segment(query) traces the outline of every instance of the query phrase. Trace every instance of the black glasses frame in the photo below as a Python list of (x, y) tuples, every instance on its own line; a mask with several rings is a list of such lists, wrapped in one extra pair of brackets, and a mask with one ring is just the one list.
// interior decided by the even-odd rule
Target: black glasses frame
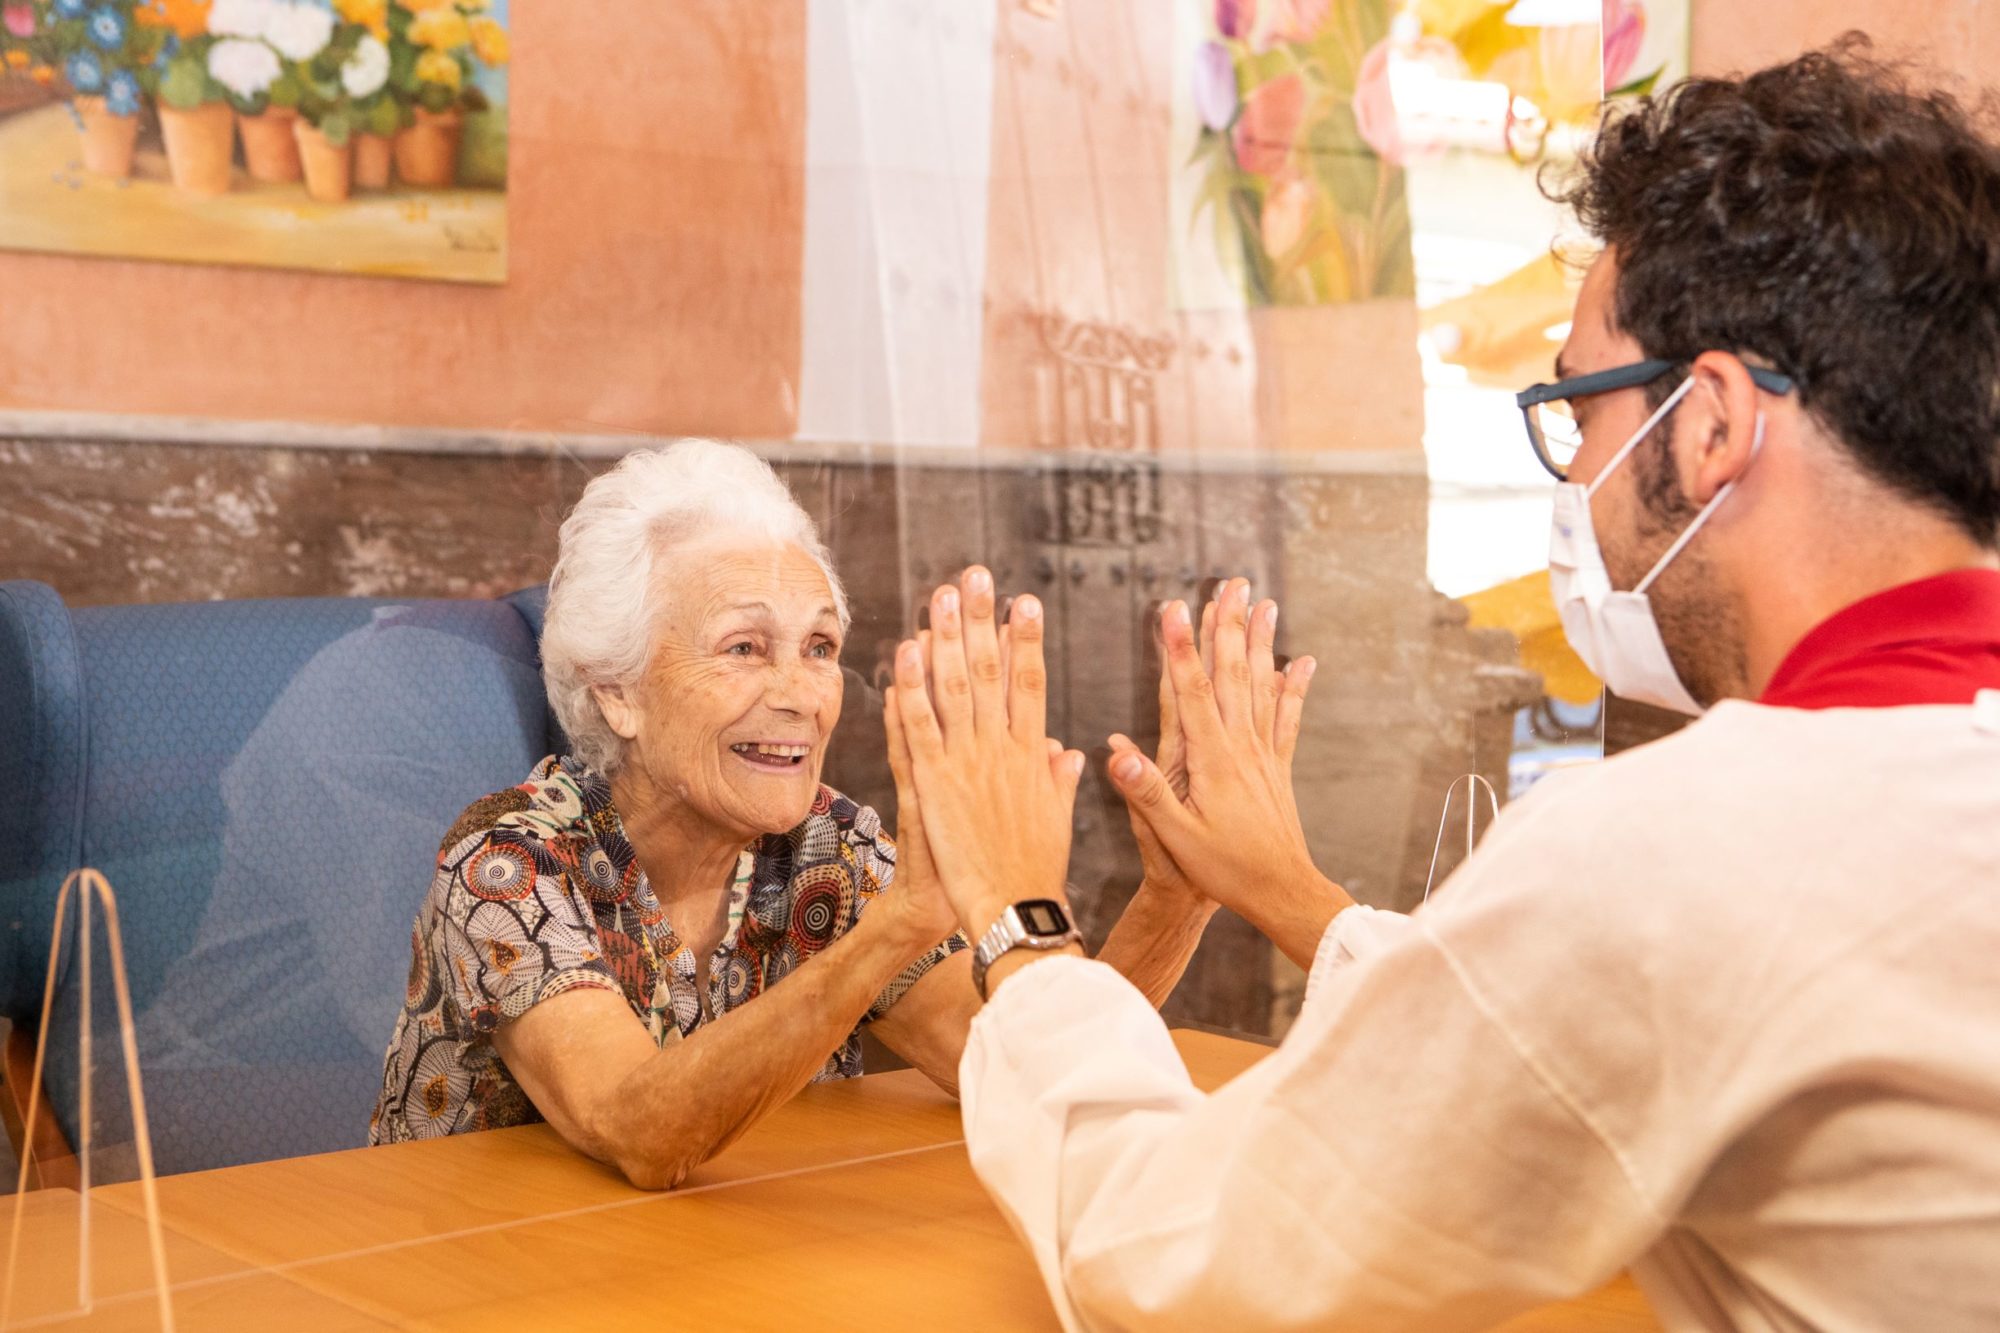
[[(1679, 368), (1684, 362), (1650, 359), (1544, 384), (1536, 384), (1516, 394), (1516, 405), (1521, 409), (1531, 446), (1539, 463), (1559, 481), (1567, 480), (1567, 464), (1553, 460), (1539, 425), (1535, 409), (1547, 403), (1595, 395), (1650, 384)], [(1796, 382), (1780, 372), (1752, 365), (1745, 365), (1751, 380), (1759, 387), (1778, 396), (1792, 392)]]

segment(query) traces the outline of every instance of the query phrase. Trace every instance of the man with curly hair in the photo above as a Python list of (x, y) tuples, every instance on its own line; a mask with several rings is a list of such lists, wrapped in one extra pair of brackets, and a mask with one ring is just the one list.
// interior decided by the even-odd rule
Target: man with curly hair
[[(1232, 583), (1218, 604), (1212, 679), (1179, 603), (1162, 624), (1185, 756), (1172, 777), (1120, 739), (1110, 767), (1151, 856), (1256, 924), (1312, 974), (1305, 1008), (1279, 1051), (1212, 1096), (1195, 1090), (1151, 1006), (1109, 969), (1060, 948), (981, 958), (988, 994), (959, 1071), (973, 1163), (1033, 1249), (1068, 1327), (1473, 1329), (1632, 1271), (1673, 1329), (2000, 1329), (2000, 296), (2000, 158), (1989, 113), (1922, 87), (1851, 40), (1742, 79), (1697, 79), (1612, 116), (1565, 198), (1604, 245), (1585, 280), (1554, 383), (1521, 394), (1531, 445), (1560, 483), (1550, 561), (1566, 631), (1617, 693), (1705, 715), (1676, 736), (1545, 782), (1508, 810), (1442, 893), (1411, 917), (1359, 907), (1312, 866), (1289, 792), (1293, 681), (1270, 670), (1274, 610)], [(970, 598), (966, 633), (902, 649), (896, 694), (934, 860), (969, 938), (1061, 891), (1059, 837), (1069, 813), (1048, 786), (991, 776), (1029, 772), (1039, 727), (993, 728), (950, 687), (997, 677)]]

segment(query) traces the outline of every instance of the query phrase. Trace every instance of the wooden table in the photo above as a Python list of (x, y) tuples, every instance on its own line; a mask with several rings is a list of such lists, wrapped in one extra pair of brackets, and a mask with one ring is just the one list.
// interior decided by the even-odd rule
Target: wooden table
[[(354, 1329), (488, 1330), (496, 1326), (647, 1330), (679, 1326), (743, 1329), (1057, 1329), (1031, 1260), (970, 1172), (956, 1106), (912, 1070), (808, 1089), (670, 1194), (637, 1192), (539, 1126), (179, 1175), (158, 1182), (177, 1317), (182, 1330), (282, 1327), (291, 1333)], [(34, 1194), (13, 1316), (17, 1326), (88, 1329), (153, 1328), (155, 1316), (137, 1185), (95, 1189), (96, 1304), (87, 1317), (74, 1311), (74, 1193), (52, 1190)], [(1634, 1333), (1658, 1329), (1634, 1286), (1624, 1279), (1596, 1294), (1510, 1322), (1507, 1333)], [(1214, 1088), (1257, 1061), (1265, 1048), (1219, 1036), (1180, 1031), (1175, 1037), (1199, 1085)]]

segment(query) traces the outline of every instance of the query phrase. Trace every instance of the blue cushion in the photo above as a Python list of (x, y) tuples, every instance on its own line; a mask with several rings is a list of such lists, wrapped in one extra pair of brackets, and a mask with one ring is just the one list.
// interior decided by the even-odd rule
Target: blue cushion
[[(536, 585), (507, 595), (501, 600), (515, 608), (525, 622), (534, 641), (539, 645), (545, 621), (548, 589), (546, 585)], [(568, 740), (551, 707), (547, 712), (547, 741), (546, 752), (567, 754), (569, 750)], [(540, 669), (539, 650), (536, 669)]]
[[(362, 1144), (409, 958), (409, 933), (445, 829), (471, 799), (522, 780), (549, 739), (533, 635), (515, 607), (496, 601), (389, 603), (353, 598), (78, 609), (72, 616), (90, 714), (80, 859), (105, 871), (119, 899), (157, 1165), (162, 1172), (192, 1170)], [(99, 1143), (130, 1140), (107, 969), (99, 967), (94, 988)], [(64, 966), (47, 1082), (65, 1132), (76, 1142), (78, 969)], [(116, 1160), (99, 1162), (99, 1178), (120, 1170)]]
[(55, 590), (36, 581), (0, 582), (0, 755), (0, 772), (8, 775), (13, 792), (0, 806), (0, 921), (6, 932), (0, 943), (0, 1014), (16, 1023), (34, 1023), (40, 1014), (55, 897), (64, 876), (79, 864), (83, 808), (85, 719), (83, 685), (69, 613)]

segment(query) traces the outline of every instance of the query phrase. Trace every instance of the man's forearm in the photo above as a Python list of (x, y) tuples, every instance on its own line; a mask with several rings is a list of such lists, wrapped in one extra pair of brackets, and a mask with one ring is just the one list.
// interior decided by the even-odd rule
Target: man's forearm
[(1310, 972), (1319, 945), (1334, 917), (1355, 902), (1344, 890), (1308, 865), (1251, 896), (1243, 909), (1245, 917), (1295, 964)]
[(1142, 883), (1115, 925), (1097, 957), (1124, 975), (1156, 1009), (1162, 1005), (1182, 977), (1217, 906), (1211, 901), (1180, 890), (1164, 889), (1148, 881)]

